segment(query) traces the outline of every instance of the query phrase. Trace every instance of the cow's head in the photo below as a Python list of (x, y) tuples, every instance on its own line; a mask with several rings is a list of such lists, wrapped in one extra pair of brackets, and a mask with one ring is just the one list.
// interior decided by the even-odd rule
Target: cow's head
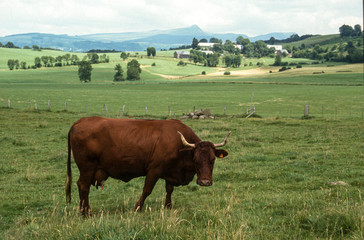
[(197, 183), (201, 186), (212, 186), (212, 175), (214, 163), (216, 158), (223, 158), (227, 156), (228, 152), (222, 149), (217, 149), (217, 147), (222, 147), (226, 144), (231, 131), (229, 131), (223, 142), (219, 144), (214, 144), (210, 142), (206, 141), (202, 141), (194, 144), (188, 143), (182, 134), (178, 132), (180, 134), (182, 142), (184, 145), (193, 149), (193, 159), (197, 175)]

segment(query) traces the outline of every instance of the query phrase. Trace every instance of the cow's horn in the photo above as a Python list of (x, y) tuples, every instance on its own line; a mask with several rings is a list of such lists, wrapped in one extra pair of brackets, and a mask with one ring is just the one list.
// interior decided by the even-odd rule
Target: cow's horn
[(188, 143), (181, 132), (177, 131), (180, 135), (181, 137), (182, 143), (186, 146), (190, 147), (195, 148), (195, 144)]
[(232, 131), (229, 131), (226, 136), (223, 142), (218, 144), (214, 144), (215, 147), (222, 147), (226, 145), (228, 138), (231, 132)]

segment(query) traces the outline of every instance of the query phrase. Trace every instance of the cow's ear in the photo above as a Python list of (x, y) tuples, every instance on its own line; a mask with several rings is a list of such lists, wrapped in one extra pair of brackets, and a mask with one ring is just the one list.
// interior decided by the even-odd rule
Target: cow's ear
[(223, 158), (227, 156), (228, 154), (228, 152), (222, 149), (218, 149), (216, 150), (215, 151), (215, 156), (219, 158)]

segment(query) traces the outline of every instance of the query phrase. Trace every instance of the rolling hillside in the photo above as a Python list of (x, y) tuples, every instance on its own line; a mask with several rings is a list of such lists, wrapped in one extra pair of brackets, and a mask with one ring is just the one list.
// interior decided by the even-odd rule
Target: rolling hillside
[[(210, 39), (212, 36), (223, 40), (224, 41), (228, 39), (234, 41), (238, 36), (249, 37), (243, 34), (227, 33), (222, 34), (218, 33), (208, 33), (199, 28), (196, 24), (189, 27), (167, 30), (157, 30), (142, 32), (112, 33), (105, 33), (75, 36), (38, 33), (27, 33), (0, 37), (0, 42), (4, 44), (8, 42), (12, 42), (19, 47), (37, 45), (44, 48), (53, 48), (67, 51), (82, 52), (94, 49), (114, 49), (120, 51), (142, 51), (151, 46), (157, 49), (167, 49), (178, 46), (191, 44), (193, 38), (201, 39), (202, 38)], [(251, 41), (266, 40), (272, 37), (279, 39), (283, 39), (292, 35), (294, 33), (272, 33), (254, 37), (251, 37)]]

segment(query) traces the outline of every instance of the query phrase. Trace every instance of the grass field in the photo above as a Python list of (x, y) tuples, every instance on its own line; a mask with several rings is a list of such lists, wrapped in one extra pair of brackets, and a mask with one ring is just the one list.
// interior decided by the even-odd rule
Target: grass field
[[(142, 65), (141, 82), (112, 83), (115, 64), (120, 63), (126, 70), (126, 62), (121, 61), (118, 53), (110, 54), (111, 63), (93, 65), (92, 80), (89, 84), (79, 83), (76, 66), (9, 71), (3, 59), (26, 57), (33, 59), (38, 52), (23, 50), (13, 50), (8, 55), (0, 54), (0, 182), (0, 239), (364, 239), (364, 205), (363, 201), (364, 177), (364, 95), (363, 64), (308, 64), (301, 68), (278, 73), (278, 68), (269, 66), (270, 59), (244, 59), (254, 65), (231, 70), (231, 76), (220, 75), (224, 68), (208, 68), (192, 64), (182, 67), (176, 67), (178, 61), (171, 57), (172, 52), (166, 52), (153, 59), (139, 55), (138, 60)], [(215, 161), (214, 185), (208, 188), (199, 187), (195, 182), (175, 190), (172, 199), (174, 206), (172, 210), (164, 210), (164, 182), (160, 181), (148, 199), (143, 213), (134, 213), (133, 208), (141, 193), (144, 178), (135, 179), (126, 184), (109, 178), (103, 191), (91, 189), (90, 202), (94, 215), (86, 220), (79, 215), (77, 185), (73, 185), (73, 200), (71, 206), (65, 203), (64, 185), (66, 172), (66, 138), (70, 126), (81, 117), (95, 115), (111, 117), (167, 118), (169, 106), (176, 118), (194, 108), (209, 108), (218, 118), (204, 121), (184, 120), (201, 138), (214, 142), (220, 142), (228, 130), (233, 131), (226, 149), (230, 154), (227, 159)], [(241, 116), (251, 104), (252, 94), (257, 113), (263, 118), (246, 119)], [(309, 105), (310, 120), (302, 120), (305, 105)], [(78, 179), (78, 170), (73, 162), (73, 177)], [(256, 63), (263, 61), (265, 66), (257, 68)], [(120, 116), (124, 104), (126, 116)], [(290, 61), (311, 61), (299, 59), (286, 59)], [(65, 53), (56, 51), (55, 56)], [(206, 70), (206, 76), (199, 75)]]
[[(164, 195), (164, 182), (160, 181), (148, 199), (143, 213), (135, 213), (132, 209), (142, 190), (143, 178), (135, 179), (126, 184), (109, 178), (103, 191), (92, 188), (89, 196), (94, 216), (84, 220), (78, 213), (78, 199), (77, 186), (73, 185), (73, 200), (71, 205), (65, 205), (64, 187), (66, 163), (66, 140), (67, 132), (72, 123), (86, 114), (41, 111), (37, 112), (1, 108), (0, 113), (1, 132), (0, 137), (1, 153), (1, 190), (0, 205), (1, 239), (124, 239), (276, 239), (341, 238), (361, 239), (364, 235), (364, 204), (362, 195), (364, 171), (364, 122), (355, 120), (308, 120), (267, 118), (246, 120), (239, 118), (226, 118), (218, 120), (196, 121), (190, 120), (184, 122), (193, 128), (200, 137), (216, 142), (221, 141), (228, 129), (233, 132), (226, 149), (230, 153), (229, 158), (215, 162), (214, 185), (208, 188), (200, 187), (194, 182), (187, 186), (177, 188), (173, 194), (173, 210), (163, 209)], [(78, 176), (77, 167), (72, 163), (74, 178)], [(332, 185), (340, 181), (345, 185)]]

